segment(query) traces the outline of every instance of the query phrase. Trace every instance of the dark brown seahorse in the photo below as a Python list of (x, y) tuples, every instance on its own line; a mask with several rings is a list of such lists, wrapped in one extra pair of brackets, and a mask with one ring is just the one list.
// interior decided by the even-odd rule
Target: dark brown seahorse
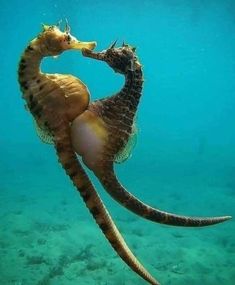
[(79, 41), (71, 35), (68, 26), (64, 32), (60, 31), (57, 26), (44, 26), (43, 31), (38, 37), (31, 41), (29, 45), (24, 52), (19, 63), (18, 76), (23, 96), (27, 104), (27, 107), (33, 116), (39, 128), (51, 136), (60, 162), (82, 197), (86, 205), (104, 234), (114, 249), (118, 254), (130, 267), (134, 271), (151, 284), (155, 285), (159, 284), (148, 272), (135, 257), (128, 247), (114, 223), (102, 201), (81, 165), (72, 146), (71, 135), (71, 122), (80, 115), (87, 109), (89, 101), (89, 93), (85, 85), (78, 79), (72, 75), (50, 74), (40, 72), (40, 64), (43, 58), (49, 56), (55, 56), (60, 54), (66, 50), (73, 49), (81, 50), (83, 48), (93, 49), (97, 45), (93, 42), (86, 43)]
[(109, 194), (122, 205), (136, 214), (149, 220), (160, 223), (177, 226), (193, 227), (206, 226), (222, 222), (232, 218), (229, 216), (207, 218), (196, 218), (176, 215), (158, 210), (145, 204), (127, 191), (120, 183), (115, 175), (113, 165), (116, 157), (125, 147), (133, 131), (133, 123), (141, 95), (143, 80), (142, 68), (135, 53), (135, 49), (125, 44), (121, 47), (115, 48), (115, 44), (108, 49), (101, 52), (94, 52), (90, 50), (83, 50), (83, 55), (87, 57), (104, 61), (117, 72), (125, 75), (125, 83), (121, 91), (111, 97), (96, 101), (90, 104), (87, 110), (75, 119), (72, 124), (72, 138), (74, 147), (77, 153), (82, 156), (84, 163), (93, 171)]

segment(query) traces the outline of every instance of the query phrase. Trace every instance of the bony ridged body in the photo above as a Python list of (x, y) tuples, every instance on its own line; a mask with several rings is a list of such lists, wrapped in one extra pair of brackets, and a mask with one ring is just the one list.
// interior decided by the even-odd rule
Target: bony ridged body
[(32, 41), (23, 54), (18, 69), (19, 81), (27, 107), (33, 116), (40, 129), (45, 129), (47, 133), (52, 137), (59, 160), (66, 172), (81, 195), (89, 210), (113, 248), (119, 255), (130, 267), (134, 271), (151, 284), (155, 285), (159, 284), (147, 271), (140, 263), (129, 249), (96, 191), (78, 160), (72, 145), (71, 138), (71, 122), (86, 111), (89, 98), (89, 93), (86, 87), (81, 81), (70, 75), (53, 75), (40, 73), (40, 63), (43, 57), (57, 55), (68, 49), (95, 48), (94, 42), (88, 43), (78, 42), (68, 31), (62, 32), (55, 26), (46, 26), (41, 34), (36, 39)]
[[(133, 131), (134, 120), (142, 91), (143, 77), (142, 68), (135, 53), (135, 49), (127, 45), (117, 48), (116, 49), (113, 44), (110, 48), (102, 52), (95, 52), (88, 50), (83, 50), (83, 55), (96, 59), (104, 61), (116, 72), (123, 74), (125, 77), (125, 83), (121, 91), (112, 96), (105, 99), (95, 101), (89, 105), (88, 109), (97, 119), (102, 120), (102, 133), (106, 133), (105, 140), (99, 139), (99, 148), (97, 152), (89, 148), (89, 144), (86, 145), (86, 153), (83, 154), (83, 159), (87, 166), (91, 168), (99, 179), (104, 187), (110, 195), (122, 205), (136, 214), (146, 219), (159, 223), (177, 226), (192, 227), (199, 227), (211, 225), (225, 221), (231, 218), (230, 216), (214, 217), (205, 218), (197, 217), (190, 217), (177, 215), (159, 210), (144, 203), (138, 199), (124, 188), (118, 180), (114, 172), (113, 164), (117, 155), (127, 145)], [(74, 139), (77, 135), (75, 130), (80, 128), (76, 124), (76, 119), (73, 123), (72, 139), (74, 143), (74, 149), (78, 148)], [(93, 134), (93, 141), (97, 140), (95, 131)], [(89, 129), (89, 119), (86, 123)], [(84, 133), (83, 141), (86, 141)], [(92, 152), (92, 156), (87, 155)]]

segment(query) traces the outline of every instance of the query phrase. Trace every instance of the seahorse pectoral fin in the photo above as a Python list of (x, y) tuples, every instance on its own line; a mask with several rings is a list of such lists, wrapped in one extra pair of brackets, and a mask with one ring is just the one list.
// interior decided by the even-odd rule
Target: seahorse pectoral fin
[(171, 213), (165, 212), (147, 205), (130, 193), (121, 185), (113, 171), (113, 166), (103, 170), (98, 173), (95, 173), (98, 178), (101, 182), (106, 191), (110, 194), (112, 198), (118, 202), (123, 206), (132, 212), (148, 220), (159, 223), (168, 225), (188, 227), (200, 227), (212, 225), (223, 222), (232, 218), (231, 216), (211, 217), (192, 217), (176, 215)]
[(115, 163), (121, 163), (125, 161), (130, 158), (134, 148), (135, 148), (137, 141), (137, 136), (138, 130), (136, 126), (136, 123), (134, 123), (132, 128), (132, 132), (125, 146), (115, 155), (114, 160)]
[[(32, 115), (33, 122), (36, 132), (36, 133), (41, 141), (46, 144), (52, 144), (54, 143), (53, 138), (53, 137), (49, 132), (48, 130), (44, 129), (41, 127), (39, 125), (34, 117)], [(24, 106), (26, 111), (29, 112), (30, 112), (28, 107), (26, 103)]]

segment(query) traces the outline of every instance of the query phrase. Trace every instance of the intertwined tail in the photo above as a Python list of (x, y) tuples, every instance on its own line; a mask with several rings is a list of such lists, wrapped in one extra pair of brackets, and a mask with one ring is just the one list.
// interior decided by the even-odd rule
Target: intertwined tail
[(75, 153), (72, 147), (70, 135), (69, 124), (60, 118), (56, 118), (53, 118), (49, 124), (54, 137), (55, 148), (60, 162), (76, 188), (82, 197), (87, 207), (91, 213), (107, 239), (118, 254), (130, 267), (134, 271), (151, 284), (156, 285), (160, 285), (148, 272), (136, 258), (130, 250), (124, 240), (104, 205), (102, 201), (88, 177), (77, 158)]

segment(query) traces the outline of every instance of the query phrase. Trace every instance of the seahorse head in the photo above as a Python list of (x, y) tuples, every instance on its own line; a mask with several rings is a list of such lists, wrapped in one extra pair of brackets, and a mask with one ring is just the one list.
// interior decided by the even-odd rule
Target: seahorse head
[(114, 42), (108, 49), (101, 52), (92, 52), (88, 50), (83, 50), (83, 54), (86, 56), (98, 59), (99, 60), (105, 61), (115, 72), (123, 74), (127, 74), (128, 71), (133, 71), (141, 66), (135, 53), (135, 48), (123, 43), (122, 47), (115, 48), (115, 46), (116, 42)]
[(43, 25), (43, 27), (42, 31), (34, 41), (36, 41), (38, 46), (39, 52), (45, 56), (55, 56), (60, 54), (64, 51), (66, 50), (73, 49), (81, 50), (85, 48), (90, 50), (95, 48), (96, 44), (96, 42), (85, 42), (79, 41), (76, 37), (72, 36), (70, 32), (70, 28), (66, 22), (66, 25), (64, 31), (61, 31), (59, 27), (56, 25)]

